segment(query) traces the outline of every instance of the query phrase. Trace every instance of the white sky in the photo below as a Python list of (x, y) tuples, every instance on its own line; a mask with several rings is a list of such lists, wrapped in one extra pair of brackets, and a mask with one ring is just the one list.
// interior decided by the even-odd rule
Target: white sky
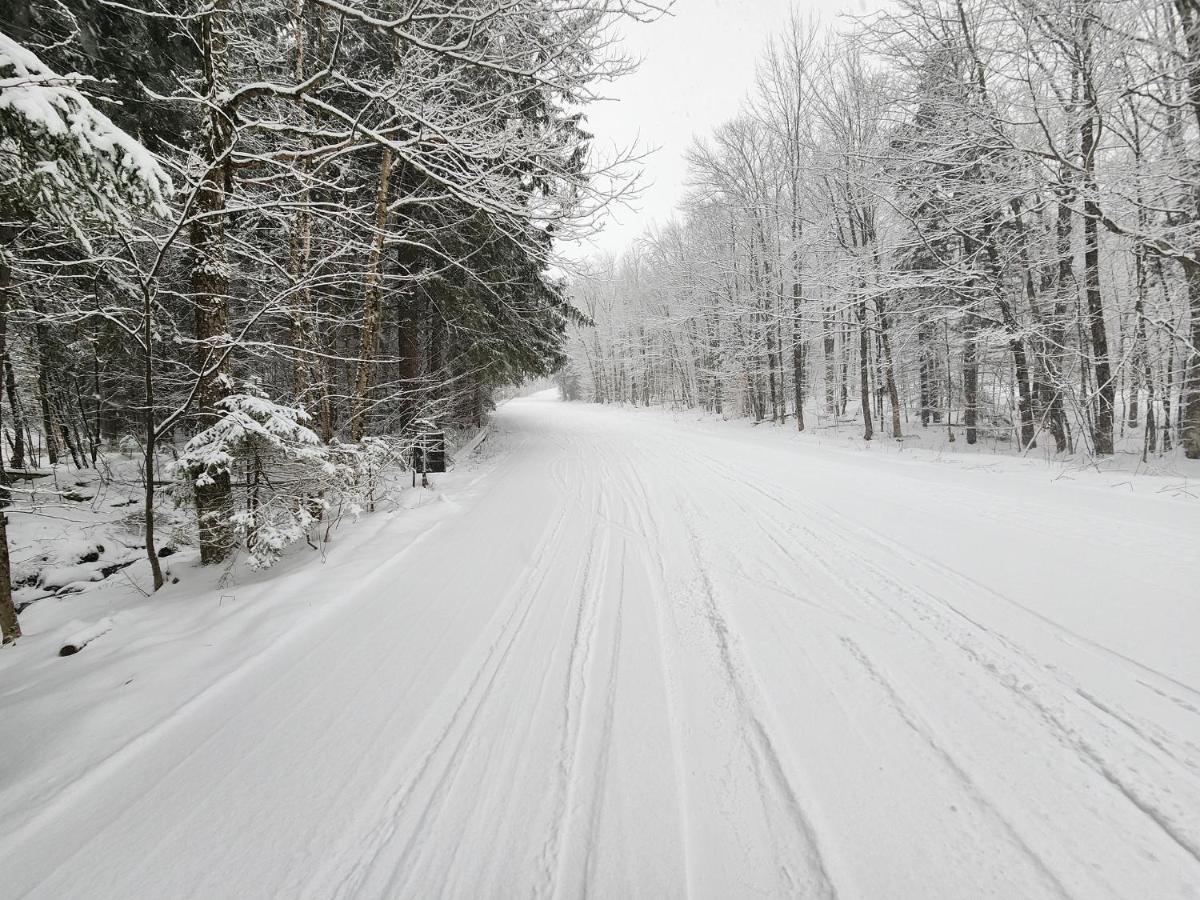
[[(613, 99), (592, 105), (588, 112), (588, 125), (602, 158), (613, 158), (614, 148), (658, 148), (644, 163), (643, 192), (630, 208), (614, 206), (605, 222), (603, 232), (586, 245), (565, 248), (568, 256), (577, 257), (599, 252), (620, 252), (652, 224), (668, 222), (685, 189), (686, 168), (684, 156), (695, 135), (705, 136), (734, 115), (752, 87), (757, 63), (769, 39), (784, 29), (793, 0), (677, 0), (672, 15), (653, 23), (625, 27), (624, 52), (643, 61), (637, 71), (606, 87), (604, 95)], [(818, 14), (829, 24), (842, 12), (863, 13), (878, 6), (873, 0), (794, 0), (801, 15)]]

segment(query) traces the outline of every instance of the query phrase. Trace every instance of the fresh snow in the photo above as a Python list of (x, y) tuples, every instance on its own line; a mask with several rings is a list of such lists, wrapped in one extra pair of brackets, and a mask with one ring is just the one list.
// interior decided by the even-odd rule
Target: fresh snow
[[(86, 98), (79, 88), (93, 79), (78, 74), (58, 75), (43, 64), (33, 53), (0, 31), (0, 121), (9, 137), (17, 138), (15, 147), (5, 142), (5, 175), (15, 165), (17, 177), (30, 179), (41, 196), (43, 210), (69, 222), (81, 209), (96, 211), (117, 225), (126, 223), (129, 202), (166, 218), (173, 185), (155, 157), (139, 142), (124, 132)], [(21, 160), (29, 152), (39, 158)]]
[(0, 854), (4, 897), (76, 898), (674, 896), (1185, 898), (1200, 891), (1200, 552), (1200, 507), (1184, 478), (1055, 471), (1036, 460), (968, 459), (835, 447), (770, 430), (559, 402), (541, 395), (505, 404), (477, 461), (414, 493), (420, 507), (368, 517), (319, 561), (295, 555), (277, 571), (187, 594), (177, 585), (112, 617), (89, 592), (71, 601), (96, 607), (89, 645), (66, 659), (55, 656), (66, 634), (42, 600), (26, 613), (29, 636), (0, 655)]

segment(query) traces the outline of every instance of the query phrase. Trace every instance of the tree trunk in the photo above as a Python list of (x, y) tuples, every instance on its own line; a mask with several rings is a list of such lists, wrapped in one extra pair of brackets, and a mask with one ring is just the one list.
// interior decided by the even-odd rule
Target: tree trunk
[(934, 345), (935, 325), (927, 320), (919, 323), (917, 335), (919, 358), (920, 400), (920, 418), (923, 427), (941, 422), (937, 352)]
[[(6, 645), (21, 637), (21, 630), (15, 605), (12, 597), (11, 572), (7, 534), (7, 518), (4, 510), (8, 503), (0, 504), (0, 642)], [(12, 272), (8, 259), (8, 248), (15, 239), (15, 229), (6, 225), (0, 225), (0, 358), (7, 358), (7, 320)], [(7, 475), (0, 458), (0, 490), (4, 495), (4, 501), (8, 500), (8, 482)], [(0, 431), (2, 431), (2, 419), (0, 419)]]
[(1189, 347), (1186, 351), (1185, 373), (1182, 389), (1181, 441), (1186, 457), (1190, 459), (1200, 459), (1200, 348), (1200, 280), (1200, 265), (1189, 261), (1184, 268), (1188, 291), (1190, 322)]
[(1020, 337), (1013, 337), (1010, 342), (1010, 347), (1014, 360), (1015, 377), (1017, 382), (1020, 448), (1023, 452), (1036, 447), (1032, 391), (1030, 385), (1029, 363), (1024, 342)]
[(14, 369), (7, 351), (3, 358), (5, 387), (13, 417), (14, 444), (10, 462), (12, 469), (25, 469), (25, 434), (27, 430), (23, 411), (17, 390)]
[(826, 408), (828, 412), (836, 417), (839, 413), (838, 392), (838, 369), (836, 351), (836, 321), (833, 314), (832, 307), (828, 307), (824, 321), (823, 350), (825, 365), (825, 382)]
[[(311, 163), (307, 155), (297, 164), (301, 181), (298, 207), (293, 223), (289, 252), (289, 272), (296, 295), (292, 301), (291, 340), (294, 349), (293, 372), (293, 396), (298, 407), (312, 413), (315, 405), (317, 426), (323, 440), (328, 443), (333, 437), (331, 402), (325, 361), (318, 352), (314, 304), (309, 276), (311, 258), (313, 217), (310, 209), (311, 189), (309, 181)], [(293, 11), (294, 48), (293, 75), (296, 83), (302, 83), (307, 75), (307, 51), (310, 35), (304, 19), (306, 0), (295, 0)]]
[[(230, 114), (218, 104), (226, 88), (226, 31), (230, 0), (215, 0), (201, 27), (209, 111), (205, 124), (203, 147), (205, 170), (196, 197), (189, 234), (193, 257), (190, 278), (197, 346), (196, 430), (210, 428), (220, 417), (218, 404), (228, 393), (229, 260), (226, 243), (227, 195), (232, 176), (229, 157), (233, 138)], [(194, 481), (193, 488), (198, 518), (201, 563), (214, 564), (225, 560), (233, 549), (233, 498), (230, 472), (204, 473)]]
[(850, 331), (851, 327), (848, 312), (843, 316), (842, 327), (842, 355), (840, 368), (839, 393), (839, 415), (844, 416), (847, 411), (849, 403), (849, 391), (850, 341)]
[(1147, 361), (1147, 337), (1145, 323), (1146, 271), (1144, 246), (1139, 242), (1134, 249), (1136, 293), (1135, 297), (1133, 346), (1130, 354), (1132, 369), (1130, 380), (1129, 399), (1127, 414), (1127, 424), (1130, 429), (1137, 429), (1140, 417), (1140, 393), (1143, 388), (1149, 389), (1150, 383), (1146, 369)]
[(143, 461), (144, 471), (143, 509), (146, 552), (152, 575), (153, 591), (163, 588), (164, 579), (157, 553), (155, 530), (155, 491), (154, 466), (158, 434), (155, 416), (156, 395), (154, 382), (153, 325), (154, 304), (148, 287), (143, 285), (142, 341), (144, 345), (143, 372), (143, 387), (145, 406), (143, 421), (144, 445)]
[(1063, 398), (1065, 386), (1063, 359), (1065, 355), (1066, 335), (1065, 323), (1072, 295), (1075, 291), (1072, 240), (1072, 227), (1073, 215), (1070, 205), (1070, 194), (1066, 192), (1059, 198), (1056, 219), (1056, 249), (1058, 260), (1055, 288), (1055, 299), (1051, 322), (1048, 329), (1047, 352), (1044, 362), (1048, 395), (1043, 401), (1049, 425), (1056, 444), (1056, 452), (1061, 453), (1070, 449)]
[(860, 395), (863, 420), (864, 440), (871, 441), (874, 433), (870, 403), (869, 374), (870, 356), (867, 323), (867, 308), (866, 299), (858, 301), (857, 313), (859, 324), (860, 380)]
[(1082, 63), (1084, 79), (1085, 111), (1080, 124), (1080, 148), (1084, 195), (1084, 278), (1087, 313), (1092, 349), (1097, 401), (1094, 429), (1095, 452), (1099, 455), (1111, 455), (1114, 448), (1113, 439), (1115, 388), (1111, 372), (1100, 282), (1099, 218), (1100, 208), (1096, 197), (1095, 168), (1097, 117), (1097, 108), (1090, 82), (1089, 18), (1082, 18), (1084, 59)]
[[(1184, 263), (1190, 319), (1190, 347), (1185, 362), (1181, 402), (1183, 407), (1181, 437), (1186, 457), (1190, 459), (1200, 459), (1200, 262), (1199, 253)], [(1188, 98), (1196, 122), (1200, 127), (1200, 2), (1196, 0), (1175, 0), (1175, 9), (1180, 19), (1186, 50), (1186, 63)], [(1164, 415), (1164, 450), (1169, 448), (1170, 413)], [(1194, 215), (1200, 219), (1200, 192), (1193, 188), (1193, 199), (1197, 207)], [(1169, 390), (1164, 399), (1169, 410)]]
[(948, 443), (954, 443), (956, 439), (953, 428), (953, 418), (952, 413), (954, 396), (953, 373), (949, 332), (949, 322), (943, 319), (943, 339), (945, 358), (946, 388), (946, 422)]
[(375, 209), (375, 233), (371, 246), (366, 276), (361, 346), (358, 362), (350, 427), (351, 440), (358, 443), (364, 434), (375, 360), (382, 326), (382, 264), (387, 222), (393, 153), (389, 147), (383, 151)]
[(882, 352), (882, 364), (885, 383), (891, 411), (892, 427), (892, 437), (898, 441), (903, 437), (901, 424), (899, 396), (895, 378), (889, 323), (883, 299), (877, 297), (875, 302), (879, 323)]
[(1166, 364), (1164, 383), (1162, 432), (1162, 449), (1164, 453), (1170, 452), (1173, 446), (1172, 433), (1174, 383), (1175, 379), (1175, 350), (1172, 341)]
[(415, 308), (417, 299), (407, 292), (397, 302), (397, 315), (399, 372), (401, 396), (401, 428), (407, 428), (417, 416), (422, 406), (421, 373), (422, 365), (420, 330), (421, 311)]
[(967, 444), (972, 445), (977, 442), (978, 373), (976, 338), (976, 325), (972, 314), (967, 312), (963, 322), (963, 362), (964, 424)]
[(52, 466), (58, 464), (58, 441), (50, 399), (50, 389), (48, 369), (50, 353), (49, 346), (49, 335), (40, 300), (34, 299), (34, 311), (36, 317), (34, 331), (37, 342), (38, 370), (38, 396), (42, 421), (43, 438), (45, 442), (48, 462)]
[[(798, 431), (805, 431), (804, 415), (806, 352), (803, 322), (803, 257), (801, 246), (803, 235), (803, 222), (800, 203), (801, 181), (798, 166), (794, 166), (791, 188), (792, 289), (793, 343), (792, 360), (796, 425)], [(798, 147), (793, 147), (792, 152), (799, 153)]]

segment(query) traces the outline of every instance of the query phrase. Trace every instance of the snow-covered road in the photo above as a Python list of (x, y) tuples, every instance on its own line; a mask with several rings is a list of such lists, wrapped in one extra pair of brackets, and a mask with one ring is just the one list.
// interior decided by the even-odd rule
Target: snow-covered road
[(508, 403), (498, 416), (493, 462), (458, 508), (413, 546), (338, 586), (350, 599), (206, 692), (4, 839), (0, 895), (69, 898), (715, 897), (970, 898), (1200, 898), (1200, 504), (1132, 493), (1091, 480), (1057, 481), (1043, 465), (994, 470), (761, 440), (749, 430), (674, 423), (664, 416), (529, 399)]

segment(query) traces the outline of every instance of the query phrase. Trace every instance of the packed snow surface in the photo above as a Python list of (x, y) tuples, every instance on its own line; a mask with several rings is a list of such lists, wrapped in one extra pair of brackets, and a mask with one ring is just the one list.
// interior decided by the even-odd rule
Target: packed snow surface
[[(545, 396), (509, 402), (498, 414), (489, 456), (434, 516), (402, 514), (349, 551), (264, 583), (213, 617), (236, 622), (254, 596), (303, 596), (286, 629), (243, 659), (256, 634), (213, 630), (171, 655), (147, 639), (121, 645), (121, 621), (78, 654), (45, 666), (96, 666), (87, 683), (112, 695), (107, 708), (136, 713), (124, 696), (168, 696), (175, 667), (207, 665), (219, 678), (192, 672), (187, 701), (128, 732), (97, 761), (87, 756), (120, 732), (120, 720), (88, 724), (89, 741), (48, 742), (38, 730), (68, 727), (21, 709), (26, 738), (6, 736), (2, 778), (41, 778), (41, 792), (0, 784), (0, 894), (49, 898), (348, 898), (556, 896), (938, 898), (1176, 898), (1200, 896), (1200, 505), (1182, 486), (1081, 472), (1067, 478), (1039, 463), (986, 464), (807, 445), (752, 428), (675, 422), (665, 415), (559, 403)], [(152, 652), (154, 667), (123, 688), (119, 675)], [(66, 784), (42, 770), (84, 767)]]

